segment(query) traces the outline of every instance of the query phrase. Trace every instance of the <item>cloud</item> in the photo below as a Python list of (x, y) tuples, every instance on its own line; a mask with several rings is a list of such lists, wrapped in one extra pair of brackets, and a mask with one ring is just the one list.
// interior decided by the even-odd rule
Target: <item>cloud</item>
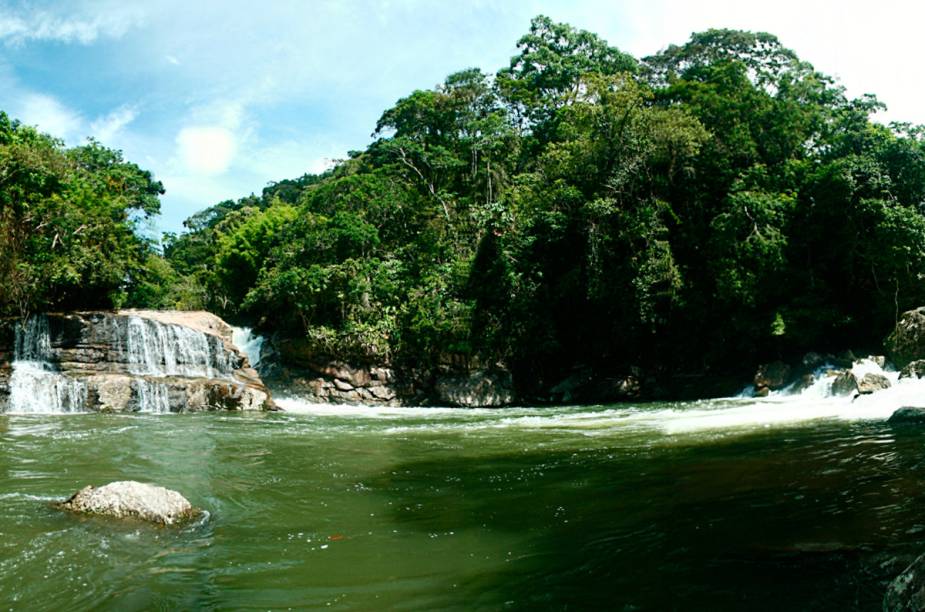
[[(58, 7), (51, 5), (47, 8), (37, 9), (0, 9), (0, 40), (4, 40), (7, 44), (20, 45), (30, 41), (52, 41), (70, 43), (90, 44), (102, 38), (120, 38), (129, 30), (143, 23), (145, 16), (139, 5), (135, 7), (114, 5), (101, 7), (86, 4), (82, 7), (78, 6)], [(92, 14), (81, 15), (81, 7)]]
[(218, 126), (195, 126), (182, 128), (176, 139), (180, 160), (188, 171), (195, 174), (208, 175), (215, 175), (224, 173), (230, 166), (235, 154), (237, 146), (235, 137), (231, 130)]
[(130, 106), (122, 106), (114, 111), (93, 121), (90, 126), (90, 131), (95, 138), (104, 144), (109, 144), (122, 130), (136, 119), (138, 115), (137, 108)]
[(18, 115), (25, 125), (37, 126), (39, 130), (68, 141), (80, 138), (84, 121), (80, 114), (65, 106), (52, 96), (35, 93), (25, 94), (20, 103)]

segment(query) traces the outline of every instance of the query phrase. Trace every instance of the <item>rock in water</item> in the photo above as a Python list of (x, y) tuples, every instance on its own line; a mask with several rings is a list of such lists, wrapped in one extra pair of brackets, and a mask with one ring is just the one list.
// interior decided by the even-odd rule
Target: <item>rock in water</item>
[(848, 370), (838, 373), (832, 384), (832, 393), (839, 395), (849, 395), (858, 392), (858, 381), (854, 373)]
[(915, 379), (925, 378), (925, 360), (917, 360), (911, 362), (901, 369), (899, 379), (909, 378), (917, 378)]
[(888, 421), (889, 424), (925, 424), (925, 408), (919, 407), (902, 407), (893, 412)]
[(59, 505), (63, 509), (75, 512), (105, 516), (122, 519), (133, 518), (164, 525), (170, 525), (192, 517), (199, 513), (179, 492), (153, 485), (134, 481), (116, 481), (98, 488), (87, 486)]
[(889, 584), (883, 602), (883, 612), (920, 612), (925, 611), (925, 555), (918, 558), (905, 570)]
[(779, 361), (760, 365), (754, 377), (754, 384), (756, 391), (760, 393), (765, 388), (771, 391), (782, 389), (790, 382), (791, 368), (786, 364)]
[(873, 373), (866, 373), (857, 382), (857, 388), (860, 394), (870, 394), (876, 391), (888, 388), (891, 386), (889, 379), (885, 376)]

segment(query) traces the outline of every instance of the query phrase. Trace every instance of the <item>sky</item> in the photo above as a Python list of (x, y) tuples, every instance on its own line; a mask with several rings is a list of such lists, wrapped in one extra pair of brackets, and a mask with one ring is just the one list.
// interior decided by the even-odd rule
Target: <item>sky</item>
[(268, 182), (322, 171), (352, 150), (364, 149), (382, 112), (416, 89), (430, 89), (457, 70), (476, 66), (491, 73), (508, 64), (532, 17), (540, 13), (598, 34), (612, 45), (641, 58), (688, 39), (691, 33), (713, 27), (769, 31), (819, 70), (838, 78), (852, 96), (874, 92), (890, 109), (878, 119), (925, 123), (925, 79), (920, 78), (920, 43), (925, 4), (885, 0), (870, 2), (703, 0), (455, 0), (148, 0), (139, 3), (122, 0), (0, 0), (0, 110), (76, 146), (90, 137), (124, 152), (126, 158), (153, 172), (167, 189), (153, 231), (180, 231), (185, 217), (218, 202), (260, 192)]

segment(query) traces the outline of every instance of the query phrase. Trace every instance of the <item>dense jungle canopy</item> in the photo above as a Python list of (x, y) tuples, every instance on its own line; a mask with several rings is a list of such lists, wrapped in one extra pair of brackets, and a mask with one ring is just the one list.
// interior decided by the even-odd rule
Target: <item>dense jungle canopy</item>
[(306, 340), (320, 356), (422, 369), (446, 362), (507, 366), (525, 391), (551, 383), (578, 366), (617, 373), (637, 366), (651, 372), (706, 374), (732, 371), (761, 359), (850, 346), (877, 346), (904, 309), (925, 304), (925, 145), (921, 126), (876, 123), (871, 117), (883, 106), (872, 95), (851, 100), (833, 79), (820, 73), (767, 33), (709, 30), (651, 57), (635, 59), (596, 36), (541, 16), (534, 19), (509, 65), (491, 75), (474, 68), (454, 73), (432, 90), (414, 91), (381, 114), (370, 144), (324, 173), (278, 181), (259, 194), (217, 204), (190, 217), (180, 235), (166, 235), (160, 247), (140, 229), (158, 210), (162, 186), (151, 175), (95, 141), (74, 149), (0, 114), (0, 312), (18, 316), (32, 311), (124, 306), (204, 308), (268, 332)]

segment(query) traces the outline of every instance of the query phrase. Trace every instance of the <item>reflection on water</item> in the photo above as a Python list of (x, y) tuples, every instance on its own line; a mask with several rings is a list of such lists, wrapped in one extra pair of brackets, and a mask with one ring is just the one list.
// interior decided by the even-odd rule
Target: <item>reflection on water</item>
[[(781, 396), (758, 401), (749, 399), (628, 407), (487, 410), (351, 409), (311, 406), (284, 400), (285, 414), (0, 416), (0, 608), (213, 608), (476, 609), (599, 608), (623, 610), (877, 609), (886, 582), (925, 547), (925, 434), (910, 428), (891, 429), (883, 420), (897, 406), (825, 397), (799, 400), (806, 413), (795, 414), (798, 402)], [(120, 479), (151, 481), (178, 490), (210, 513), (207, 519), (179, 530), (62, 515), (48, 505), (81, 487)]]

